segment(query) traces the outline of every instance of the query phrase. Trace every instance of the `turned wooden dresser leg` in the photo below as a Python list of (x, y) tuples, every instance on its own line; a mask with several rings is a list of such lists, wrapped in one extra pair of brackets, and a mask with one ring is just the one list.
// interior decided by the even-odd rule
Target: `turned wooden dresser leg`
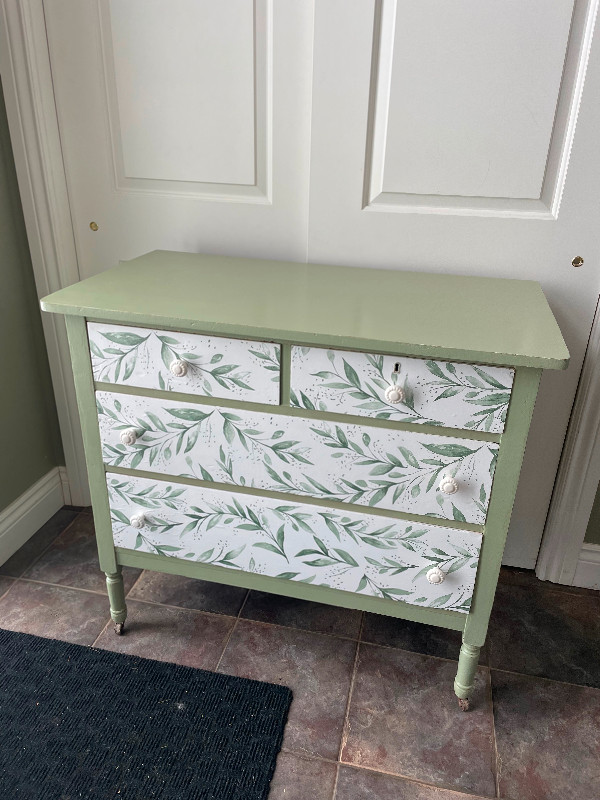
[(110, 606), (110, 611), (111, 617), (115, 625), (115, 634), (120, 635), (123, 633), (124, 625), (127, 614), (125, 599), (124, 587), (121, 567), (117, 567), (116, 573), (105, 573)]
[(466, 711), (470, 710), (470, 697), (474, 684), (479, 659), (480, 647), (478, 646), (469, 644), (463, 641), (460, 651), (457, 673), (454, 685), (454, 690), (458, 700), (459, 706), (462, 711)]

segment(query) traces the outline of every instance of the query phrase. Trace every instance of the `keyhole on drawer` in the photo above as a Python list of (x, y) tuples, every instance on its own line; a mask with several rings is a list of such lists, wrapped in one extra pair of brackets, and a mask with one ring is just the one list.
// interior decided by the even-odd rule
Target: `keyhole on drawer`
[(396, 362), (394, 366), (394, 368), (393, 372), (395, 373), (399, 373), (400, 371), (400, 362)]

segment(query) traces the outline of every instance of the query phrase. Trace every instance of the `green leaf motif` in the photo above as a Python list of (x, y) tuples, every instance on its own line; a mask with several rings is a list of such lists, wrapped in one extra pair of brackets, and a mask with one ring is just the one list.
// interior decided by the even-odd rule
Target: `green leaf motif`
[(442, 444), (440, 445), (424, 443), (423, 446), (428, 450), (436, 454), (449, 458), (464, 458), (478, 451), (476, 450), (470, 449), (463, 445), (454, 443), (450, 444)]
[(210, 414), (194, 409), (182, 408), (174, 409), (165, 409), (168, 413), (177, 418), (194, 422), (200, 422), (207, 418)]
[(145, 341), (148, 337), (143, 337), (131, 332), (108, 332), (100, 334), (105, 338), (118, 344), (129, 346), (135, 346), (140, 344)]

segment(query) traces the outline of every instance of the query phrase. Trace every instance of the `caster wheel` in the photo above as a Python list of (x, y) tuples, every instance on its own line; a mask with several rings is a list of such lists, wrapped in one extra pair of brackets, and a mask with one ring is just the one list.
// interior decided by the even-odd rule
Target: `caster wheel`
[(114, 623), (114, 628), (116, 636), (117, 635), (121, 635), (123, 634), (124, 626), (124, 622)]
[(470, 700), (468, 699), (464, 699), (458, 698), (458, 704), (461, 711), (466, 712), (470, 710)]

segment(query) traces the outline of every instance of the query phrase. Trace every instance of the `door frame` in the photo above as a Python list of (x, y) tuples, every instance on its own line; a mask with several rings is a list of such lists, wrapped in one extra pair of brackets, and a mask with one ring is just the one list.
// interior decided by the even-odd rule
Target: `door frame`
[[(53, 89), (42, 0), (0, 0), (0, 71), (19, 187), (37, 291), (40, 297), (78, 281), (79, 275)], [(55, 315), (43, 314), (42, 320), (63, 445), (68, 483), (65, 502), (86, 507), (90, 502), (85, 460), (64, 320)]]
[(586, 530), (600, 480), (600, 303), (596, 310), (563, 449), (536, 567), (536, 576), (541, 579), (567, 585), (595, 585), (596, 589), (600, 583), (600, 546), (584, 544)]
[[(78, 281), (80, 277), (75, 246), (54, 95), (42, 0), (0, 0), (0, 70), (20, 192), (37, 290), (40, 297)], [(535, 573), (543, 580), (572, 584), (580, 557), (588, 520), (600, 476), (600, 314), (597, 310), (570, 421)], [(43, 324), (64, 450), (68, 481), (67, 502), (88, 506), (90, 501), (84, 453), (64, 320), (56, 315), (42, 315)], [(596, 562), (600, 573), (600, 551)]]

